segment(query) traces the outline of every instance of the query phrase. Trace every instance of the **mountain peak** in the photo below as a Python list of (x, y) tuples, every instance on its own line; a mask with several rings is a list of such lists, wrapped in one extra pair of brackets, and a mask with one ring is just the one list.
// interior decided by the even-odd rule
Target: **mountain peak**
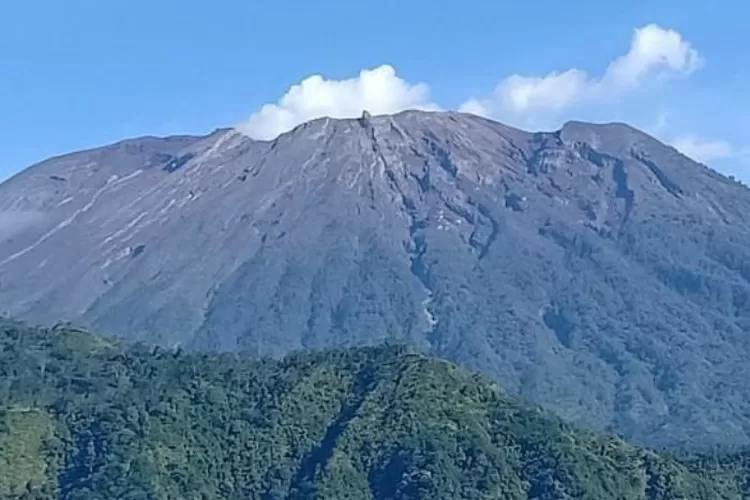
[(0, 301), (10, 314), (37, 322), (71, 320), (121, 335), (165, 345), (276, 356), (293, 350), (404, 341), (500, 380), (507, 388), (560, 411), (566, 418), (598, 428), (612, 427), (622, 434), (652, 445), (675, 444), (704, 436), (707, 442), (750, 443), (750, 389), (745, 382), (746, 360), (750, 355), (750, 289), (746, 261), (750, 261), (750, 193), (627, 125), (570, 122), (554, 133), (529, 133), (477, 116), (453, 112), (406, 111), (393, 115), (313, 120), (271, 141), (252, 141), (228, 129), (203, 137), (143, 140), (50, 160), (0, 186)]
[(664, 145), (646, 133), (626, 123), (616, 122), (599, 123), (576, 121), (568, 121), (560, 128), (560, 134), (563, 140), (573, 142), (577, 141), (591, 144), (595, 147), (614, 148), (623, 149), (637, 144)]

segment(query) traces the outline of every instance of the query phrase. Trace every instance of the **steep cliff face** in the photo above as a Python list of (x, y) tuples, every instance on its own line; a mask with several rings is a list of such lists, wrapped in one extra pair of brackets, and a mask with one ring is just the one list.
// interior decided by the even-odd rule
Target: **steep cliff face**
[(10, 314), (43, 322), (68, 319), (119, 335), (172, 345), (276, 355), (297, 349), (371, 344), (390, 339), (404, 340), (496, 378), (516, 393), (550, 406), (571, 420), (613, 430), (650, 444), (749, 442), (750, 394), (745, 360), (750, 352), (750, 222), (750, 191), (626, 125), (570, 123), (554, 133), (527, 133), (473, 116), (454, 113), (405, 112), (400, 115), (310, 122), (270, 142), (256, 142), (228, 129), (207, 136), (136, 140), (44, 162), (1, 185), (0, 299)]

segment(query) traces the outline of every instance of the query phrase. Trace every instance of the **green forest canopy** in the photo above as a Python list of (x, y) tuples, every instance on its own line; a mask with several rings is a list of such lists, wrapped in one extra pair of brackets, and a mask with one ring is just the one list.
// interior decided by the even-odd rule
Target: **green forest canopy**
[(245, 360), (233, 355), (194, 354), (139, 345), (127, 345), (66, 326), (50, 329), (32, 328), (8, 321), (0, 322), (0, 498), (125, 499), (479, 499), (742, 499), (750, 493), (750, 453), (679, 460), (630, 445), (614, 437), (601, 437), (574, 429), (543, 410), (523, 404), (486, 379), (466, 373), (450, 363), (427, 358), (404, 347), (390, 346), (291, 355), (283, 360)]

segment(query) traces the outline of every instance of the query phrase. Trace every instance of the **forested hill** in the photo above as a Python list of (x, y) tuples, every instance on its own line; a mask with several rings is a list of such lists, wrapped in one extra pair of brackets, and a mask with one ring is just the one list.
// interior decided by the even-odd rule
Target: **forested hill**
[(0, 332), (0, 498), (125, 499), (473, 499), (741, 499), (748, 494), (747, 457), (738, 456), (683, 462), (635, 447), (613, 438), (601, 438), (575, 430), (542, 410), (522, 404), (485, 379), (465, 373), (452, 364), (423, 357), (401, 347), (382, 347), (293, 355), (281, 361), (246, 361), (231, 355), (211, 356), (122, 344), (70, 328), (34, 329), (3, 321)]

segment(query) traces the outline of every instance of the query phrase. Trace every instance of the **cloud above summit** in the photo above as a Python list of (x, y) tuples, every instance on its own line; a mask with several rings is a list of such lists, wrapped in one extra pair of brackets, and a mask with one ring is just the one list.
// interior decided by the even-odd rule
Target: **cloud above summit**
[(703, 65), (703, 57), (679, 32), (652, 24), (635, 29), (628, 52), (612, 61), (600, 76), (591, 76), (585, 71), (573, 68), (561, 71), (554, 71), (542, 76), (511, 75), (502, 80), (489, 96), (470, 99), (459, 107), (463, 111), (499, 119), (518, 124), (527, 124), (549, 116), (558, 114), (579, 104), (611, 101), (652, 82), (690, 74)]
[[(458, 107), (459, 111), (475, 114), (527, 129), (553, 128), (570, 118), (586, 118), (593, 111), (627, 105), (627, 96), (643, 89), (651, 89), (670, 80), (687, 76), (704, 66), (704, 57), (677, 31), (654, 24), (648, 24), (633, 30), (629, 46), (623, 54), (604, 65), (601, 73), (593, 75), (576, 68), (554, 71), (539, 76), (515, 74), (505, 77), (485, 96), (469, 98)], [(340, 80), (319, 74), (308, 76), (292, 86), (275, 102), (263, 105), (236, 129), (254, 139), (270, 140), (302, 123), (321, 117), (356, 118), (365, 110), (375, 115), (396, 113), (407, 109), (440, 110), (440, 106), (432, 100), (430, 86), (425, 82), (413, 83), (403, 78), (392, 65), (387, 65), (361, 70), (358, 75)], [(731, 147), (720, 141), (699, 140), (687, 130), (678, 142), (680, 149), (704, 160), (722, 159), (731, 156)]]
[(412, 84), (397, 75), (395, 68), (389, 65), (383, 65), (372, 69), (362, 70), (357, 77), (341, 80), (327, 79), (321, 75), (310, 76), (293, 86), (275, 103), (262, 106), (260, 110), (252, 114), (248, 121), (238, 127), (240, 131), (253, 138), (263, 140), (272, 139), (304, 122), (321, 117), (342, 118), (351, 118), (360, 116), (365, 109), (372, 114), (392, 114), (406, 109), (439, 110), (438, 106), (430, 101), (430, 87), (423, 83)]

